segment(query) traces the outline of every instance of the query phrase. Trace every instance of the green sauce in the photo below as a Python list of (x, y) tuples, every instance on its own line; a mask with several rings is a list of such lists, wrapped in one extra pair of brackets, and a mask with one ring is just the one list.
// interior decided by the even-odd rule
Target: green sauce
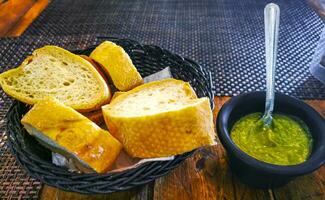
[(249, 155), (257, 159), (268, 163), (280, 165), (295, 165), (304, 162), (310, 154), (312, 147), (312, 138), (307, 127), (303, 122), (284, 115), (274, 114), (271, 126), (269, 127), (265, 127), (261, 119), (262, 115), (261, 113), (253, 113), (245, 116), (235, 123), (231, 132), (231, 138), (240, 149)]

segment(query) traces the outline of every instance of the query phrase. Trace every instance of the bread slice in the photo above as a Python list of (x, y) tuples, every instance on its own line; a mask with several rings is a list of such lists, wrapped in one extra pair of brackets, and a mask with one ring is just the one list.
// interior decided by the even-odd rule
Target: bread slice
[(100, 109), (92, 111), (88, 112), (85, 112), (81, 114), (86, 117), (93, 122), (100, 126), (103, 124), (104, 124), (104, 119), (103, 117), (102, 110)]
[(81, 57), (86, 60), (90, 63), (92, 64), (92, 65), (102, 77), (106, 83), (108, 85), (109, 85), (109, 81), (108, 78), (100, 65), (93, 60), (93, 59), (88, 56), (84, 55), (78, 55)]
[(122, 148), (121, 143), (111, 136), (109, 132), (102, 129), (85, 117), (70, 107), (64, 105), (56, 100), (50, 98), (40, 101), (34, 105), (32, 109), (23, 117), (21, 121), (27, 131), (37, 139), (44, 145), (49, 148), (54, 152), (59, 153), (68, 158), (71, 158), (75, 164), (81, 171), (88, 172), (95, 171), (99, 173), (107, 172), (118, 156)]
[(117, 97), (109, 104), (102, 107), (105, 122), (109, 130), (123, 145), (128, 154), (134, 157), (145, 158), (149, 158), (169, 156), (183, 153), (192, 150), (201, 146), (213, 144), (215, 135), (212, 114), (208, 98), (197, 98), (193, 90), (189, 84), (179, 80), (171, 79), (167, 79), (142, 85)]
[(143, 80), (141, 76), (133, 64), (129, 56), (124, 50), (123, 48), (110, 41), (105, 41), (96, 47), (90, 55), (90, 57), (100, 64), (117, 89), (121, 91), (127, 91), (139, 85), (143, 84)]
[(56, 46), (45, 46), (34, 51), (32, 55), (25, 60), (18, 68), (12, 69), (0, 74), (0, 85), (6, 93), (16, 99), (28, 104), (34, 104), (48, 96), (54, 97), (64, 104), (80, 111), (85, 111), (96, 110), (102, 105), (110, 100), (111, 94), (105, 81), (89, 62), (78, 56), (68, 51)]
[(117, 97), (125, 93), (125, 92), (116, 91), (113, 95), (111, 99), (112, 102), (116, 97)]

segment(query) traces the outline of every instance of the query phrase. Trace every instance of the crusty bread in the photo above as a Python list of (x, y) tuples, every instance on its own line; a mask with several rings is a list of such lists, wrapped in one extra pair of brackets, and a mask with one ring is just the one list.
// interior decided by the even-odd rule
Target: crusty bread
[(116, 91), (113, 95), (111, 99), (112, 102), (116, 97), (117, 97), (125, 93), (125, 92)]
[(104, 70), (110, 78), (117, 89), (121, 91), (127, 91), (143, 83), (143, 79), (133, 64), (129, 56), (124, 50), (123, 48), (110, 41), (105, 41), (96, 47), (90, 55), (91, 58), (101, 65)]
[(22, 119), (21, 122), (29, 133), (34, 136), (44, 145), (53, 151), (61, 154), (68, 158), (72, 159), (77, 167), (82, 171), (86, 172), (93, 171), (100, 173), (106, 172), (114, 162), (118, 156), (122, 148), (121, 143), (116, 140), (109, 132), (102, 129), (85, 117), (70, 107), (64, 105), (56, 100), (49, 98), (38, 102), (33, 107)]
[(197, 99), (195, 93), (189, 84), (179, 80), (169, 79), (159, 81), (151, 82), (137, 87), (116, 97), (111, 103), (102, 107), (105, 122), (111, 134), (121, 142), (129, 155), (141, 158), (148, 158), (169, 156), (183, 153), (192, 150), (201, 146), (213, 144), (214, 140), (214, 128), (212, 114), (208, 98), (203, 98)]
[(102, 110), (100, 109), (92, 111), (88, 112), (85, 112), (81, 114), (83, 115), (95, 123), (100, 126), (104, 123), (104, 119), (103, 117)]
[(92, 64), (92, 65), (102, 77), (105, 81), (108, 86), (109, 82), (108, 78), (100, 65), (93, 60), (93, 59), (88, 56), (84, 55), (78, 55), (81, 57), (86, 60), (90, 63)]
[(0, 75), (0, 85), (7, 94), (27, 104), (34, 104), (48, 96), (54, 97), (64, 104), (80, 111), (88, 111), (97, 109), (102, 105), (110, 100), (111, 94), (106, 83), (100, 75), (89, 62), (78, 56), (68, 51), (56, 46), (45, 46), (34, 51), (32, 55), (23, 62), (20, 67), (5, 72)]

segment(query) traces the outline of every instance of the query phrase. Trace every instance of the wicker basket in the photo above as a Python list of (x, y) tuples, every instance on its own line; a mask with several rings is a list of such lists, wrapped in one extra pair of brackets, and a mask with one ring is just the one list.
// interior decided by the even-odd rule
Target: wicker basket
[[(20, 102), (15, 101), (7, 113), (7, 130), (8, 139), (12, 153), (23, 167), (31, 176), (40, 180), (45, 184), (69, 191), (88, 194), (101, 193), (108, 193), (125, 190), (148, 183), (159, 177), (164, 176), (177, 166), (188, 157), (192, 155), (193, 151), (180, 155), (175, 156), (175, 159), (168, 161), (160, 161), (145, 163), (136, 168), (120, 172), (101, 174), (92, 173), (90, 174), (81, 174), (69, 171), (65, 168), (56, 166), (51, 162), (51, 152), (42, 146), (31, 136), (25, 131), (20, 122), (23, 115), (27, 112), (30, 107)], [(159, 47), (150, 45), (142, 45), (134, 41), (125, 39), (105, 38), (116, 43), (124, 48), (130, 56), (134, 64), (143, 77), (161, 70), (166, 67), (170, 67), (173, 77), (190, 82), (199, 97), (208, 96), (210, 100), (212, 108), (214, 108), (212, 87), (210, 74), (197, 64), (189, 59), (183, 58)], [(94, 48), (90, 48), (85, 50), (76, 50), (75, 53), (88, 55)]]

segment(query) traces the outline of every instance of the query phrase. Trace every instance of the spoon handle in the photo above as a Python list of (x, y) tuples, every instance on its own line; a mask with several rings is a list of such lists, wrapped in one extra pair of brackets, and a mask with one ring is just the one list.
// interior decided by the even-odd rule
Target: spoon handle
[(280, 11), (279, 7), (275, 4), (271, 3), (265, 7), (264, 12), (265, 36), (266, 70), (266, 101), (264, 117), (264, 122), (269, 125), (272, 119), (271, 116), (274, 106), (274, 91), (275, 75), (276, 59), (277, 51), (278, 35), (279, 29)]

